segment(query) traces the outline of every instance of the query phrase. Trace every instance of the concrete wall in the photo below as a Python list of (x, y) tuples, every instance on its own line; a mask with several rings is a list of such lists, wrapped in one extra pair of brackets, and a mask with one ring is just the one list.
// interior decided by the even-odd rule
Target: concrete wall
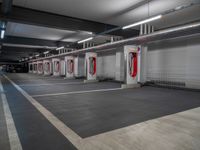
[[(120, 47), (115, 50), (100, 52), (102, 53), (97, 53), (97, 77), (100, 78), (105, 78), (116, 79), (116, 72), (118, 72), (119, 78), (118, 76), (118, 81), (122, 81), (124, 73), (122, 69), (123, 69), (124, 65), (123, 66), (122, 60), (119, 60), (119, 57), (123, 56), (123, 54), (122, 47), (121, 49)], [(119, 52), (122, 54), (118, 57), (116, 57), (116, 53), (120, 53)], [(120, 64), (117, 64), (118, 60)]]
[(200, 36), (193, 36), (193, 37), (174, 39), (157, 42), (152, 43), (148, 45), (147, 60), (147, 73), (146, 75), (148, 80), (159, 80), (164, 81), (183, 82), (185, 83), (187, 87), (194, 88), (200, 88)]
[(97, 59), (97, 76), (101, 78), (110, 78), (114, 79), (115, 77), (115, 70), (116, 72), (115, 66), (116, 58), (116, 54), (108, 54), (110, 55), (99, 56)]

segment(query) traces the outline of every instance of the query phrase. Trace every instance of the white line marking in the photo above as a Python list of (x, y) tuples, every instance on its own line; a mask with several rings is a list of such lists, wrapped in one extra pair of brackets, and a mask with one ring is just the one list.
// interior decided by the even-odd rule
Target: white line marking
[(4, 76), (5, 78), (10, 81), (13, 86), (25, 97), (26, 97), (27, 100), (50, 122), (53, 126), (57, 128), (59, 132), (63, 134), (73, 145), (79, 149), (81, 149), (83, 144), (82, 143), (82, 138), (78, 135), (72, 130), (68, 127), (61, 121), (49, 111), (39, 103), (27, 93), (21, 88), (11, 80), (5, 75)]
[(11, 150), (22, 150), (22, 147), (17, 133), (13, 118), (10, 110), (9, 105), (7, 101), (6, 95), (4, 94), (4, 90), (0, 79), (0, 86), (1, 96), (3, 104), (3, 108), (6, 121), (7, 129), (9, 140)]
[[(69, 82), (67, 83), (54, 83), (40, 84), (20, 84), (18, 85), (22, 87), (29, 86), (43, 86), (56, 85), (67, 85), (78, 84), (85, 83), (83, 82)], [(65, 81), (64, 80), (64, 82), (65, 82)]]
[(49, 94), (35, 95), (30, 95), (35, 98), (38, 97), (54, 96), (64, 95), (77, 94), (91, 93), (96, 92), (105, 92), (112, 91), (121, 90), (124, 88), (114, 88), (110, 89), (101, 89), (95, 90), (81, 91), (75, 91), (63, 93), (57, 93)]

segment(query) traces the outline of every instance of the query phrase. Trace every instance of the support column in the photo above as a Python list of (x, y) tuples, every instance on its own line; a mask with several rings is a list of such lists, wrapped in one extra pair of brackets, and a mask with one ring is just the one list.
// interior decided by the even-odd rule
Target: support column
[(67, 56), (65, 57), (66, 71), (66, 78), (74, 78), (74, 57), (72, 56)]
[(97, 69), (96, 71), (97, 67), (97, 53), (88, 52), (90, 53), (86, 53), (85, 57), (85, 61), (86, 65), (85, 64), (86, 68), (85, 67), (86, 71), (86, 75), (87, 79), (83, 81), (86, 83), (89, 82), (95, 82), (99, 81), (97, 79)]
[(66, 64), (65, 60), (61, 60), (60, 63), (60, 75), (62, 76), (66, 76)]
[(52, 62), (49, 60), (45, 60), (43, 61), (44, 71), (44, 75), (51, 75), (52, 73)]
[(74, 58), (74, 76), (77, 78), (83, 77), (84, 75), (84, 58), (79, 56), (78, 56)]
[(138, 80), (140, 77), (139, 78), (140, 72), (139, 74), (140, 70), (140, 61), (138, 60), (139, 56), (140, 46), (130, 45), (126, 45), (128, 46), (124, 46), (124, 56), (125, 64), (124, 62), (125, 68), (125, 84), (122, 85), (122, 88), (131, 88), (140, 87), (139, 83), (138, 85)]
[(56, 58), (54, 58), (52, 59), (53, 67), (53, 76), (60, 76), (60, 59)]

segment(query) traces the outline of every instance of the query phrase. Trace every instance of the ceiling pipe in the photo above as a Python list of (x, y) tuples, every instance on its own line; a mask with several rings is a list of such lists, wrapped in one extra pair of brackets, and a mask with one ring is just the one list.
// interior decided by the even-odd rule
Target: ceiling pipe
[(177, 37), (181, 37), (195, 34), (200, 33), (200, 22), (194, 22), (196, 23), (192, 23), (184, 25), (179, 26), (157, 31), (154, 32), (149, 34), (131, 38), (118, 41), (110, 43), (108, 43), (92, 47), (81, 49), (63, 54), (56, 55), (44, 58), (33, 60), (34, 61), (46, 59), (61, 57), (63, 57), (67, 55), (73, 55), (82, 54), (88, 52), (93, 52), (103, 50), (110, 48), (117, 47), (125, 45), (136, 44), (145, 44), (150, 42), (155, 41), (173, 38)]
[(1, 9), (2, 13), (6, 15), (7, 14), (11, 12), (12, 10), (12, 6), (13, 0), (4, 0), (2, 1), (2, 5)]

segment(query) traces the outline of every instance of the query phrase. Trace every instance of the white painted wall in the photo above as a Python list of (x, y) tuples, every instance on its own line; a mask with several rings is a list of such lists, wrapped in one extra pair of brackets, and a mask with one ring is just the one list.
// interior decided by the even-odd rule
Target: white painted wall
[(115, 79), (116, 61), (116, 54), (114, 53), (112, 54), (100, 56), (97, 56), (97, 76), (101, 78), (110, 78)]
[(195, 37), (183, 38), (179, 39), (167, 40), (159, 42), (156, 42), (148, 45), (147, 60), (147, 73), (146, 75), (148, 80), (158, 80), (167, 81), (182, 82), (186, 83), (186, 86), (192, 88), (200, 88), (200, 36), (193, 36)]

